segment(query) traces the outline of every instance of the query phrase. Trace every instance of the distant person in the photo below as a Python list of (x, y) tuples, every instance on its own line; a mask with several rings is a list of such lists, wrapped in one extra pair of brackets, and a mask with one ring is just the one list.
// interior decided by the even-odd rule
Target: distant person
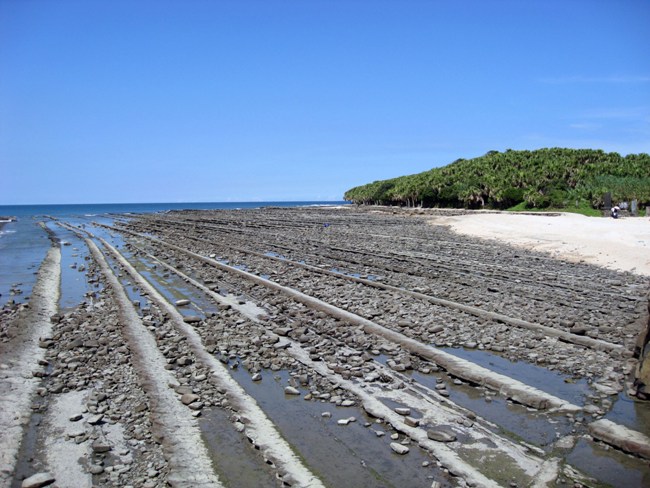
[(619, 206), (614, 206), (611, 210), (611, 217), (615, 219), (617, 219), (618, 218), (620, 209)]

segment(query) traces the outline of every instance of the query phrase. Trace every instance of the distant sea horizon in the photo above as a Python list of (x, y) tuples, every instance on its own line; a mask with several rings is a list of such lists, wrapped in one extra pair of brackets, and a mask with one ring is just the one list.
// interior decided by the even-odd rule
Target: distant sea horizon
[(287, 207), (312, 206), (320, 205), (327, 206), (343, 205), (351, 203), (343, 200), (310, 200), (306, 201), (253, 201), (231, 202), (158, 202), (136, 203), (83, 203), (61, 204), (22, 204), (0, 205), (0, 217), (24, 217), (41, 215), (62, 216), (89, 216), (105, 214), (135, 213), (149, 213), (174, 210), (248, 209), (274, 206)]

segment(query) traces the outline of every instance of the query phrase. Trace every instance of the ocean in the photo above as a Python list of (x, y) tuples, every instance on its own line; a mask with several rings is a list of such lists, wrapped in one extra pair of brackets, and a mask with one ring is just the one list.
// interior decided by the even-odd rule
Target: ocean
[(304, 201), (300, 202), (217, 202), (145, 203), (51, 205), (0, 205), (0, 217), (15, 217), (17, 221), (4, 223), (0, 222), (0, 306), (11, 300), (20, 303), (26, 302), (31, 293), (39, 266), (50, 246), (46, 232), (37, 224), (50, 216), (64, 220), (73, 224), (87, 224), (94, 221), (110, 224), (115, 215), (150, 213), (188, 209), (248, 209), (269, 206), (295, 207), (300, 206), (339, 205), (348, 203), (343, 201)]

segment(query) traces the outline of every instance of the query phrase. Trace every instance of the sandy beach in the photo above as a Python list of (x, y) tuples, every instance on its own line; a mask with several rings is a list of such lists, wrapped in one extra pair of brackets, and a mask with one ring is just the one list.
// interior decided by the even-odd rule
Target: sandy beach
[(439, 225), (447, 225), (454, 231), (465, 235), (495, 240), (526, 249), (545, 252), (556, 258), (577, 262), (584, 262), (606, 267), (618, 271), (627, 271), (650, 276), (650, 218), (644, 217), (614, 219), (590, 217), (567, 213), (548, 215), (541, 214), (537, 215), (509, 213), (473, 213), (475, 214), (449, 217), (436, 217), (432, 223)]
[[(640, 403), (630, 410), (636, 339), (644, 329), (650, 280), (631, 261), (602, 261), (608, 249), (591, 246), (596, 241), (622, 250), (620, 240), (633, 242), (616, 256), (647, 252), (647, 219), (613, 221), (564, 215), (554, 217), (347, 206), (166, 212), (77, 225), (60, 220), (46, 223), (57, 260), (44, 260), (29, 306), (8, 300), (0, 317), (0, 425), (0, 487), (54, 483), (58, 486), (291, 486), (300, 487), (380, 485), (452, 488), (460, 486), (589, 486), (591, 478), (614, 485), (623, 478), (628, 487), (641, 488), (650, 473), (650, 408)], [(62, 299), (77, 306), (52, 308), (59, 285)], [(598, 468), (606, 457), (607, 471)]]

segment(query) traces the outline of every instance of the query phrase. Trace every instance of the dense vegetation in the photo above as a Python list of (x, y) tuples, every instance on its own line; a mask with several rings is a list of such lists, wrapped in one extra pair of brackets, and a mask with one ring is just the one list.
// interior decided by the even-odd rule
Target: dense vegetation
[(606, 153), (600, 150), (550, 148), (531, 151), (508, 150), (504, 152), (491, 151), (483, 156), (468, 160), (460, 159), (446, 166), (416, 174), (379, 181), (350, 189), (344, 194), (344, 199), (360, 204), (371, 204), (434, 207), (496, 208), (503, 209), (515, 206), (529, 208), (600, 208), (603, 204), (603, 194), (611, 191), (613, 202), (638, 200), (640, 208), (650, 204), (650, 155), (644, 153), (622, 156), (617, 153)]

